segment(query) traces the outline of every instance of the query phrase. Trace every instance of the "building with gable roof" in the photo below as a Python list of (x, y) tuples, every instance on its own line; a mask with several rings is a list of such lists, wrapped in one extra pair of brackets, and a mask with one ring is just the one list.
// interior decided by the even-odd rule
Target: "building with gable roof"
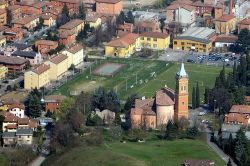
[(176, 75), (176, 91), (173, 90), (167, 87), (165, 87), (157, 91), (154, 98), (147, 99), (146, 100), (144, 96), (142, 99), (136, 99), (134, 108), (131, 109), (130, 115), (132, 128), (159, 128), (163, 125), (165, 125), (170, 121), (178, 121), (182, 118), (188, 118), (188, 75), (185, 70), (183, 62), (180, 68)]
[(24, 88), (29, 90), (32, 89), (36, 88), (40, 88), (48, 84), (49, 84), (50, 80), (49, 73), (50, 75), (50, 66), (45, 64), (42, 64), (29, 71), (26, 71), (24, 75)]
[(96, 12), (100, 14), (102, 14), (117, 15), (121, 12), (123, 8), (123, 4), (122, 0), (96, 0)]
[(250, 30), (250, 17), (248, 18), (246, 18), (238, 22), (238, 32), (239, 34), (241, 30), (246, 29)]
[(215, 23), (215, 29), (217, 34), (225, 34), (227, 35), (231, 33), (237, 29), (236, 26), (237, 22), (237, 18), (236, 20), (235, 16), (231, 15), (224, 15), (216, 19), (214, 23)]

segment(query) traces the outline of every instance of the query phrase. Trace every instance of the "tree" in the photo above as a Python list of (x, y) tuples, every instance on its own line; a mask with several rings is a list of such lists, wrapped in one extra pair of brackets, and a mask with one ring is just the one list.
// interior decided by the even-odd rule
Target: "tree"
[(248, 29), (244, 29), (242, 30), (241, 30), (238, 36), (238, 40), (236, 42), (238, 46), (240, 49), (237, 49), (242, 53), (246, 53), (247, 55), (250, 50), (250, 33)]
[(129, 11), (127, 14), (127, 17), (126, 22), (134, 24), (134, 16), (132, 12), (133, 11)]
[(189, 122), (188, 119), (184, 118), (186, 117), (181, 117), (179, 121), (178, 122), (178, 126), (180, 130), (184, 130), (185, 129), (189, 126)]
[(116, 20), (117, 25), (121, 24), (125, 24), (124, 23), (126, 19), (126, 17), (123, 11), (121, 11)]
[(29, 115), (32, 117), (40, 117), (41, 115), (42, 108), (41, 103), (41, 98), (40, 98), (36, 95), (31, 95), (30, 97), (29, 95), (29, 99), (28, 102), (29, 100), (28, 109)]
[(188, 138), (192, 138), (192, 139), (196, 137), (197, 136), (199, 131), (198, 132), (198, 128), (194, 125), (194, 126), (187, 129), (187, 136)]
[(70, 18), (68, 6), (65, 4), (63, 7), (61, 15), (57, 18), (56, 23), (59, 28), (60, 26), (65, 24), (70, 21)]
[(11, 10), (8, 8), (6, 9), (7, 17), (7, 25), (10, 26), (12, 25), (12, 21), (13, 17)]
[(93, 95), (91, 101), (91, 106), (92, 110), (95, 110), (97, 108), (101, 110), (101, 111), (107, 108), (108, 101), (107, 94), (106, 90), (102, 87), (99, 87), (95, 93)]
[(178, 125), (172, 121), (170, 120), (169, 120), (166, 127), (166, 131), (165, 138), (168, 140), (173, 140), (177, 138), (178, 136)]
[(69, 126), (71, 125), (65, 124), (67, 125), (62, 125), (64, 126), (60, 129), (61, 128), (58, 128), (59, 132), (58, 130), (58, 135), (57, 137), (58, 141), (62, 146), (66, 146), (70, 145), (71, 142), (72, 144), (73, 135), (73, 131), (71, 127)]
[(246, 85), (247, 81), (247, 65), (246, 58), (242, 55), (240, 58), (239, 72), (240, 76), (240, 80), (243, 85)]
[(197, 81), (196, 88), (196, 107), (197, 109), (200, 105), (200, 93), (199, 88), (199, 84)]
[(196, 92), (195, 87), (193, 87), (192, 96), (192, 108), (195, 109), (196, 107)]
[(12, 89), (11, 85), (7, 85), (6, 90), (7, 91), (12, 91)]
[(63, 117), (69, 112), (70, 112), (74, 103), (74, 99), (72, 98), (68, 98), (64, 99), (60, 104), (59, 109), (59, 114)]
[(77, 97), (76, 95), (74, 106), (74, 108), (78, 110), (84, 114), (82, 115), (88, 115), (90, 111), (91, 103), (91, 94), (87, 92), (81, 92)]
[(84, 5), (82, 2), (79, 7), (78, 18), (82, 19), (83, 21), (86, 17), (86, 15)]
[(126, 112), (131, 111), (129, 110), (135, 106), (135, 100), (140, 98), (141, 97), (137, 94), (135, 93), (133, 94), (128, 97), (124, 106), (124, 111)]
[(107, 94), (107, 109), (111, 110), (113, 112), (119, 112), (121, 111), (121, 107), (120, 100), (117, 95), (115, 91), (114, 90), (110, 90)]
[(209, 104), (209, 92), (210, 90), (207, 86), (205, 89), (204, 98), (204, 102), (205, 104)]
[(70, 111), (67, 116), (68, 116), (69, 122), (69, 123), (74, 131), (78, 132), (83, 124), (84, 122), (84, 118), (83, 114), (75, 109), (74, 109)]
[(120, 115), (117, 111), (117, 113), (115, 113), (115, 120), (114, 121), (115, 125), (121, 125), (121, 120)]
[[(247, 139), (243, 130), (241, 129), (236, 133), (235, 146), (235, 155), (237, 156), (235, 156), (238, 161), (240, 161), (241, 164), (242, 161), (240, 160), (244, 159), (243, 153), (244, 154), (248, 152), (247, 147), (248, 147), (247, 143), (248, 145)], [(245, 162), (244, 160), (243, 162)]]
[(97, 115), (92, 116), (92, 114), (88, 114), (90, 115), (87, 117), (86, 125), (89, 126), (98, 126), (103, 125), (103, 120)]

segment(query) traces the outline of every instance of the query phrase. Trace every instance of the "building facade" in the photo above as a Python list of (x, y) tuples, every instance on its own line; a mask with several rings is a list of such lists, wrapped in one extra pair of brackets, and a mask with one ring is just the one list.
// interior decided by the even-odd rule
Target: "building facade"
[(118, 15), (122, 10), (123, 9), (123, 5), (122, 0), (96, 0), (96, 12), (100, 14), (101, 14)]
[(237, 22), (236, 18), (232, 15), (224, 15), (215, 20), (215, 29), (217, 34), (225, 34), (227, 35), (231, 33), (237, 29), (236, 26)]

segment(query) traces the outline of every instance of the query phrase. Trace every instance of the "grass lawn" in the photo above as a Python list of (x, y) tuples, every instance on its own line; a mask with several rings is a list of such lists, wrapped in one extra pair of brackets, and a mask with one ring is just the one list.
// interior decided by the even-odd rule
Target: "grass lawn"
[(3, 166), (9, 166), (9, 162), (7, 158), (8, 157), (6, 157), (2, 154), (0, 154), (0, 165)]
[[(112, 77), (90, 76), (90, 70), (86, 70), (83, 74), (79, 75), (72, 80), (62, 86), (56, 91), (53, 93), (60, 93), (65, 95), (69, 95), (72, 90), (77, 92), (84, 91), (93, 91), (100, 86), (102, 86), (108, 89), (113, 89), (117, 92), (121, 99), (125, 100), (129, 95), (133, 93), (137, 93), (142, 96), (151, 97), (155, 94), (155, 91), (166, 85), (171, 88), (175, 90), (175, 73), (179, 70), (180, 64), (155, 60), (149, 60), (127, 59), (109, 59), (107, 60), (97, 61), (97, 63), (92, 67), (93, 69), (106, 61), (111, 62), (121, 63), (127, 65), (118, 73)], [(220, 67), (200, 65), (194, 64), (186, 64), (185, 67), (189, 76), (189, 82), (190, 100), (191, 96), (192, 87), (196, 85), (196, 82), (199, 82), (200, 87), (200, 91), (201, 101), (203, 98), (204, 90), (206, 86), (213, 87), (215, 79), (221, 69)], [(155, 72), (156, 77), (152, 77), (151, 73)], [(226, 69), (227, 72), (232, 69)], [(126, 86), (126, 81), (127, 83), (127, 89)]]
[(71, 150), (67, 152), (63, 155), (56, 158), (52, 157), (54, 156), (49, 157), (43, 165), (61, 165), (68, 166), (66, 165), (75, 166), (128, 166), (126, 165), (133, 166), (179, 166), (184, 160), (189, 159), (207, 159), (215, 161), (215, 166), (224, 166), (225, 164), (206, 144), (205, 142), (197, 140), (187, 140), (165, 141), (157, 141), (150, 141), (143, 143), (129, 143), (131, 142), (124, 143), (114, 142), (116, 143), (105, 144), (99, 147), (78, 147)]

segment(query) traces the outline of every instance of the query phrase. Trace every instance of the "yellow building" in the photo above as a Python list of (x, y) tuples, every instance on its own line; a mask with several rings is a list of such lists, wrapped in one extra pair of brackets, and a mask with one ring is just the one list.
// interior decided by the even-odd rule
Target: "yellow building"
[(169, 48), (170, 42), (170, 36), (167, 34), (162, 33), (158, 32), (145, 32), (140, 35), (140, 44), (143, 48), (144, 47), (152, 49), (163, 50)]
[(106, 44), (105, 45), (105, 55), (110, 56), (129, 57), (134, 53), (135, 53), (136, 49), (139, 49), (143, 47), (152, 49), (163, 50), (169, 48), (170, 40), (170, 39), (169, 35), (163, 33), (157, 32), (147, 32), (140, 35), (132, 33), (128, 33), (120, 37), (113, 40)]
[(211, 38), (215, 36), (215, 30), (205, 27), (192, 27), (187, 30), (182, 34), (173, 39), (173, 49), (176, 50), (192, 51), (201, 52), (208, 52), (212, 50), (212, 43)]
[(56, 80), (63, 74), (68, 70), (68, 57), (66, 55), (62, 54), (59, 54), (52, 56), (50, 60), (46, 62), (45, 63), (51, 67), (50, 72), (49, 77), (50, 75), (50, 80)]
[(7, 22), (7, 13), (5, 9), (0, 8), (0, 25), (5, 25)]
[(0, 65), (0, 80), (4, 79), (6, 75), (8, 72), (8, 68), (4, 66)]
[(13, 27), (18, 28), (24, 28), (24, 27), (28, 29), (29, 30), (31, 30), (37, 26), (39, 22), (39, 16), (35, 15), (30, 15), (32, 16), (27, 16), (20, 19), (14, 20), (12, 21)]
[(135, 51), (135, 49), (140, 47), (140, 42), (139, 35), (137, 34), (129, 33), (119, 38), (117, 38), (113, 40), (108, 43), (105, 44), (105, 55), (110, 56), (126, 57), (128, 57), (132, 55)]
[(0, 35), (0, 47), (4, 47), (6, 44), (6, 37), (2, 35)]
[(44, 20), (43, 25), (50, 27), (56, 24), (56, 16), (52, 14), (48, 13), (45, 13), (41, 15), (41, 18)]
[(50, 66), (45, 64), (42, 64), (40, 65), (34, 69), (29, 71), (25, 72), (24, 77), (24, 88), (29, 90), (32, 89), (36, 88), (40, 88), (44, 86), (50, 82), (49, 76), (50, 72)]
[(4, 1), (0, 1), (0, 9), (6, 9), (8, 7), (8, 3)]
[(215, 20), (215, 27), (216, 33), (221, 34), (227, 34), (227, 35), (236, 30), (237, 29), (236, 24), (237, 26), (237, 19), (232, 15), (224, 15)]

